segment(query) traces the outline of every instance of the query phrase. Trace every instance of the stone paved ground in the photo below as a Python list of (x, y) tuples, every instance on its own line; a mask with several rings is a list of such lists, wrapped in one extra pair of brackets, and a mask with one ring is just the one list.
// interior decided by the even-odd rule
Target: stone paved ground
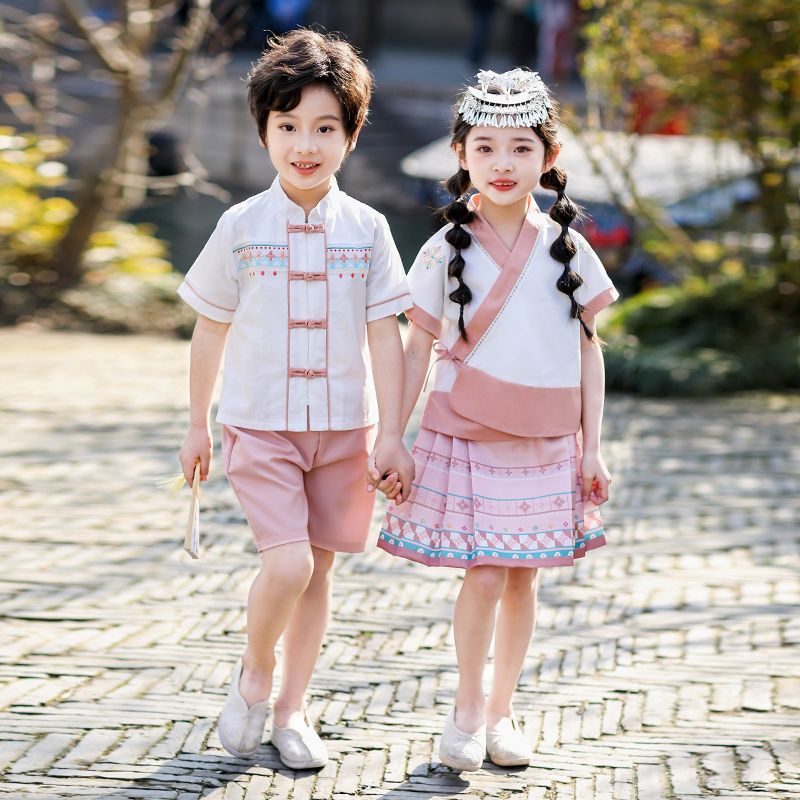
[(79, 797), (253, 800), (257, 798), (415, 800), (503, 797), (543, 800), (800, 797), (800, 720), (798, 534), (800, 499), (800, 397), (755, 396), (710, 403), (609, 399), (606, 451), (616, 478), (613, 502), (606, 513), (611, 545), (574, 568), (546, 573), (539, 626), (519, 691), (518, 710), (537, 749), (533, 767), (508, 773), (493, 766), (461, 778), (435, 762), (438, 732), (453, 695), (455, 676), (449, 615), (459, 584), (456, 572), (407, 564), (376, 551), (339, 560), (334, 620), (311, 692), (311, 710), (328, 740), (333, 760), (319, 775), (284, 770), (267, 744), (252, 761), (229, 758), (221, 749), (213, 729), (232, 665), (244, 645), (243, 601), (257, 562), (240, 511), (219, 472), (204, 493), (204, 554), (194, 563), (180, 549), (186, 497), (176, 498), (153, 485), (155, 478), (175, 470), (175, 452), (183, 430), (187, 343), (166, 340), (24, 333), (0, 330), (0, 504), (0, 614), (0, 794), (15, 798)]

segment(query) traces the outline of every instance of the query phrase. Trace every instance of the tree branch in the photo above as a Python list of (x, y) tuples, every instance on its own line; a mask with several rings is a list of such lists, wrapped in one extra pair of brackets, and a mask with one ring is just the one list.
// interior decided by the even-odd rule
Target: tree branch
[(91, 12), (89, 8), (80, 0), (60, 0), (61, 6), (66, 16), (85, 38), (105, 66), (114, 73), (128, 73), (133, 71), (135, 60), (129, 52), (118, 42), (114, 42), (112, 38), (104, 35), (111, 32), (110, 27), (102, 24)]
[(177, 38), (170, 68), (162, 88), (156, 101), (159, 104), (169, 101), (182, 82), (186, 71), (190, 66), (191, 58), (204, 39), (211, 17), (210, 0), (195, 0), (195, 4), (191, 10), (186, 25)]

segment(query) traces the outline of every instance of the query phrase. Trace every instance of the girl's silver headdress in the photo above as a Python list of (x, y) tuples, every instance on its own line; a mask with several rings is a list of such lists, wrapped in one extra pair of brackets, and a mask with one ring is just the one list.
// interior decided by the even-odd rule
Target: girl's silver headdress
[(495, 127), (530, 127), (541, 124), (548, 118), (548, 112), (552, 107), (549, 91), (538, 73), (519, 68), (501, 74), (491, 71), (479, 71), (476, 76), (478, 83), (477, 87), (469, 86), (457, 113), (466, 121), (473, 125)]

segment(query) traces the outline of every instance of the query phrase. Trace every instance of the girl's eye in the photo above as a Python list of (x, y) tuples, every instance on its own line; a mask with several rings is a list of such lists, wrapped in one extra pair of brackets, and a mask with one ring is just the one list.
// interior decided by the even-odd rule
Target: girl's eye
[(285, 123), (281, 125), (280, 124), (279, 128), (288, 132), (290, 132), (294, 131), (294, 127), (291, 123)]
[(478, 146), (477, 151), (479, 152), (486, 153), (491, 152), (491, 148), (487, 145), (480, 145), (482, 146)]
[(531, 148), (527, 146), (521, 145), (523, 146), (518, 146), (516, 149), (517, 152), (530, 152)]
[(333, 131), (333, 128), (330, 126), (321, 126), (318, 130), (322, 133), (327, 133)]

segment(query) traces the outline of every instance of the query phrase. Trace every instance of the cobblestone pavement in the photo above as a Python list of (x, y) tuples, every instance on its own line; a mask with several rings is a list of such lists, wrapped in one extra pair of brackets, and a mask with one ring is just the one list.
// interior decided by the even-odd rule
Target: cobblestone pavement
[(188, 344), (169, 340), (34, 333), (0, 330), (0, 453), (0, 558), (0, 754), (1, 796), (245, 800), (258, 798), (420, 800), (510, 797), (532, 800), (800, 797), (800, 619), (797, 614), (800, 487), (800, 397), (758, 395), (711, 403), (609, 399), (605, 439), (616, 491), (605, 515), (611, 544), (574, 568), (548, 571), (543, 582), (539, 624), (518, 695), (518, 712), (537, 750), (532, 767), (509, 772), (489, 765), (478, 773), (458, 776), (435, 762), (438, 734), (456, 687), (450, 611), (460, 583), (455, 571), (425, 569), (374, 550), (338, 561), (334, 622), (311, 689), (310, 710), (328, 741), (333, 759), (319, 774), (286, 771), (268, 744), (251, 760), (234, 760), (221, 749), (213, 729), (234, 660), (245, 645), (243, 599), (258, 563), (239, 509), (218, 470), (204, 494), (202, 558), (194, 562), (180, 549), (186, 502), (156, 487), (153, 479), (176, 470), (175, 454), (184, 426)]

